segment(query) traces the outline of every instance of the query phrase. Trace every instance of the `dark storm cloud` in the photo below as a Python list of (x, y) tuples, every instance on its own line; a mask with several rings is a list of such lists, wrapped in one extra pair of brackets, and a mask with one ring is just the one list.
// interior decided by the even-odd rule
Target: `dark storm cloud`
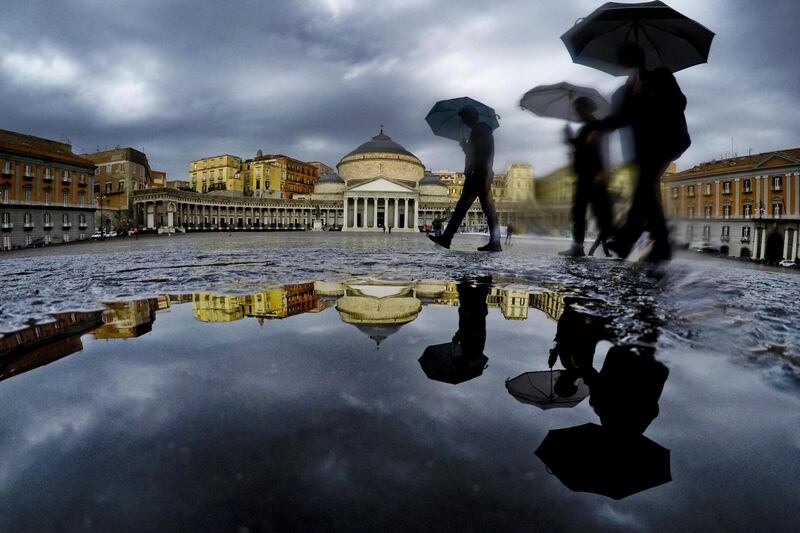
[[(64, 3), (20, 2), (5, 8), (4, 24), (0, 25), (0, 127), (55, 138), (69, 137), (80, 151), (126, 144), (146, 150), (154, 167), (166, 169), (172, 177), (185, 177), (190, 159), (227, 152), (248, 157), (259, 148), (331, 164), (386, 125), (388, 133), (415, 153), (431, 168), (459, 168), (461, 152), (451, 142), (433, 137), (422, 119), (434, 100), (467, 94), (492, 104), (503, 118), (498, 134), (497, 169), (515, 161), (530, 161), (540, 175), (567, 160), (558, 121), (536, 119), (516, 107), (519, 96), (532, 86), (566, 79), (610, 91), (623, 81), (572, 63), (558, 37), (577, 19), (593, 10), (600, 2), (508, 2), (498, 5), (417, 1), (369, 3), (356, 0), (328, 0), (317, 2), (231, 2), (200, 6), (195, 2), (143, 2), (115, 3), (85, 0)], [(741, 153), (800, 145), (800, 126), (784, 117), (800, 103), (796, 40), (791, 37), (800, 8), (793, 2), (686, 2), (670, 4), (717, 32), (709, 63), (677, 75), (690, 102), (687, 114), (695, 143), (680, 162), (681, 166), (718, 156), (734, 147)]]

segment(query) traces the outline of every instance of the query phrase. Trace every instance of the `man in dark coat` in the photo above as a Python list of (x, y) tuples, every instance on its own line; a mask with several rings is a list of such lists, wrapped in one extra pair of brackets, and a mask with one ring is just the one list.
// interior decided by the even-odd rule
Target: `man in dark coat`
[(458, 113), (462, 120), (471, 130), (469, 141), (460, 143), (465, 153), (465, 181), (461, 196), (443, 233), (439, 236), (427, 235), (433, 242), (445, 248), (449, 248), (452, 240), (471, 205), (478, 199), (489, 224), (490, 242), (486, 245), (478, 248), (479, 251), (498, 252), (502, 250), (500, 239), (500, 229), (495, 209), (491, 195), (491, 187), (493, 176), (494, 141), (491, 126), (479, 121), (479, 116), (476, 108), (468, 104)]
[(597, 106), (590, 98), (580, 97), (573, 102), (574, 110), (584, 123), (574, 138), (567, 132), (567, 141), (573, 148), (573, 168), (577, 179), (572, 211), (573, 227), (573, 243), (569, 249), (559, 252), (563, 256), (581, 257), (585, 255), (584, 248), (584, 241), (586, 226), (586, 210), (590, 204), (597, 220), (599, 231), (598, 239), (605, 240), (610, 237), (612, 230), (612, 221), (611, 206), (606, 186), (608, 151), (605, 136), (590, 143), (588, 138), (598, 120), (593, 116)]
[(680, 156), (690, 145), (690, 139), (684, 115), (686, 100), (671, 72), (664, 68), (646, 71), (644, 51), (635, 43), (627, 43), (620, 48), (618, 55), (619, 64), (636, 71), (615, 96), (615, 111), (596, 125), (598, 131), (589, 136), (590, 141), (597, 140), (600, 132), (630, 126), (633, 134), (634, 162), (638, 172), (638, 180), (625, 223), (607, 246), (621, 257), (626, 257), (646, 226), (649, 231), (654, 244), (648, 259), (652, 261), (668, 260), (671, 256), (667, 226), (660, 198), (660, 179), (669, 164)]

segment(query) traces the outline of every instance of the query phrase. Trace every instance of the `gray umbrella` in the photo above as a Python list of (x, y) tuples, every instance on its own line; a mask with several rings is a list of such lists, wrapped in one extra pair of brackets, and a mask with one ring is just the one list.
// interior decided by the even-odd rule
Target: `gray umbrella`
[(625, 70), (617, 64), (617, 51), (624, 42), (636, 42), (645, 51), (646, 69), (664, 67), (674, 72), (699, 64), (707, 62), (709, 52), (714, 33), (705, 27), (659, 1), (632, 4), (608, 2), (578, 22), (561, 37), (575, 63), (592, 67), (617, 76), (626, 74)]
[(579, 97), (589, 98), (597, 105), (597, 118), (601, 118), (609, 113), (610, 106), (606, 99), (595, 89), (574, 85), (567, 82), (562, 82), (551, 85), (540, 85), (526, 92), (520, 101), (521, 107), (539, 116), (574, 121), (582, 121), (575, 112), (572, 103)]
[(568, 397), (562, 397), (555, 393), (554, 384), (563, 371), (560, 370), (541, 371), (527, 372), (506, 381), (506, 387), (509, 393), (522, 403), (530, 404), (545, 410), (558, 407), (565, 408), (575, 407), (589, 395), (589, 389), (580, 378), (575, 382), (576, 390), (574, 394)]

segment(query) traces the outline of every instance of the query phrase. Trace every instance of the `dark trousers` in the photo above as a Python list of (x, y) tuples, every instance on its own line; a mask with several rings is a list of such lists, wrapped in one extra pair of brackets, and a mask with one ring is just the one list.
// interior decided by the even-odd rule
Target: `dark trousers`
[(491, 195), (491, 186), (482, 179), (472, 179), (468, 178), (465, 183), (461, 196), (456, 205), (445, 230), (444, 235), (449, 238), (453, 237), (460, 226), (467, 212), (476, 199), (480, 200), (481, 209), (487, 218), (491, 242), (499, 242), (500, 238), (500, 230), (497, 215)]
[(646, 227), (650, 233), (651, 237), (659, 247), (669, 247), (668, 236), (668, 230), (664, 213), (661, 205), (660, 180), (670, 161), (665, 161), (661, 158), (650, 158), (636, 162), (639, 173), (638, 181), (624, 225), (617, 231), (616, 240), (623, 248), (627, 249), (633, 246)]
[(605, 185), (598, 185), (594, 183), (594, 176), (590, 177), (579, 177), (577, 182), (572, 214), (573, 222), (573, 239), (576, 244), (583, 244), (585, 236), (587, 207), (591, 204), (593, 212), (596, 218), (600, 232), (599, 237), (604, 240), (610, 236), (612, 223), (611, 205)]

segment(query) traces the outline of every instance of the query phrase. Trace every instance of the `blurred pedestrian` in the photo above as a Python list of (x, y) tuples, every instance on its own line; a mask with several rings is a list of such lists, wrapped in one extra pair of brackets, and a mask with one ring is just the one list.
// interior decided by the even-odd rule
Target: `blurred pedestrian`
[(453, 237), (460, 226), (468, 210), (477, 198), (480, 202), (481, 208), (488, 220), (490, 239), (489, 243), (477, 249), (481, 251), (498, 252), (503, 250), (500, 241), (500, 229), (491, 193), (491, 186), (493, 178), (494, 139), (491, 126), (479, 120), (479, 114), (475, 107), (469, 104), (464, 106), (458, 114), (462, 121), (471, 131), (468, 142), (461, 141), (461, 146), (465, 154), (465, 180), (461, 196), (445, 229), (440, 236), (427, 236), (436, 244), (449, 249)]
[(667, 68), (645, 69), (645, 53), (637, 43), (627, 42), (618, 49), (617, 60), (619, 65), (632, 71), (628, 81), (614, 96), (615, 108), (610, 115), (596, 124), (594, 133), (590, 135), (589, 141), (597, 140), (601, 132), (630, 126), (632, 130), (635, 166), (638, 172), (638, 179), (625, 223), (608, 243), (608, 247), (620, 257), (626, 257), (644, 230), (646, 224), (654, 243), (647, 260), (660, 261), (671, 259), (671, 251), (667, 226), (660, 199), (660, 179), (669, 164), (680, 156), (691, 144), (685, 117), (686, 98), (681, 91), (673, 74)]
[(506, 233), (505, 245), (510, 245), (511, 243), (511, 238), (513, 234), (514, 230), (514, 226), (512, 224), (508, 224), (507, 226)]
[(577, 179), (572, 211), (573, 227), (573, 243), (569, 248), (558, 253), (563, 256), (580, 257), (585, 256), (584, 243), (586, 227), (586, 209), (591, 204), (600, 232), (598, 238), (605, 239), (612, 233), (611, 207), (606, 184), (608, 163), (608, 150), (606, 136), (596, 136), (592, 141), (588, 140), (598, 121), (594, 115), (597, 108), (595, 101), (586, 97), (577, 97), (572, 104), (576, 114), (584, 124), (573, 138), (568, 125), (565, 129), (566, 141), (573, 147), (573, 168)]

